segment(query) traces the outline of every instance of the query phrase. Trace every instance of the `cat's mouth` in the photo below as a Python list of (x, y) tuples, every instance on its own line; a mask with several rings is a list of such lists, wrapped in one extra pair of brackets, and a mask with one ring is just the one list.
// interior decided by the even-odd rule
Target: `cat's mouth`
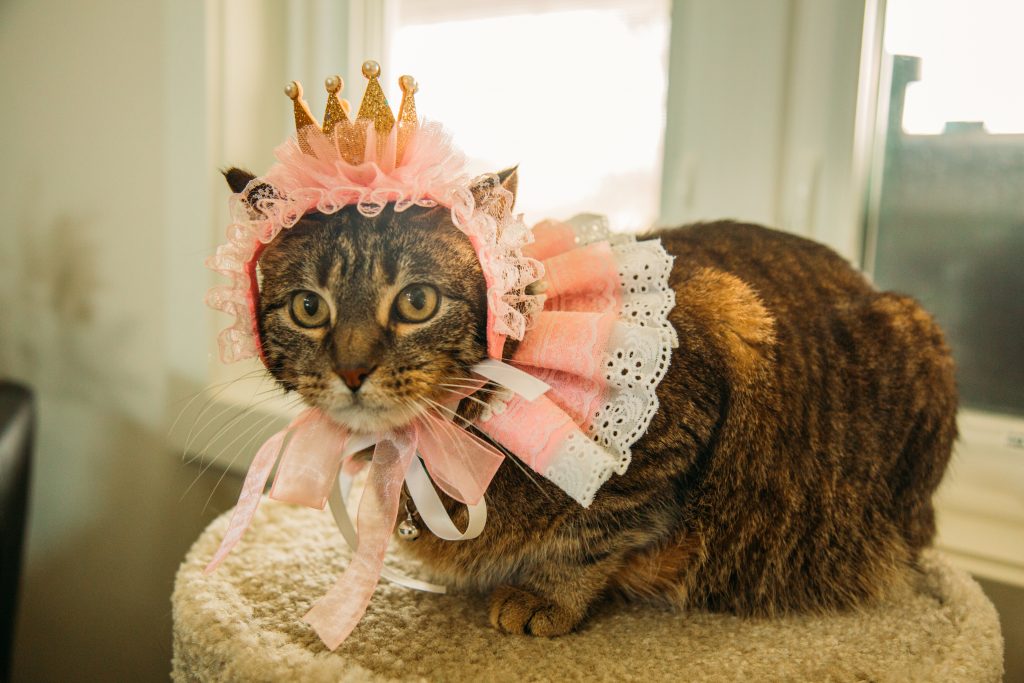
[(340, 386), (332, 387), (327, 391), (316, 391), (306, 395), (306, 402), (324, 411), (335, 421), (351, 432), (366, 434), (375, 434), (386, 431), (399, 430), (409, 425), (424, 413), (436, 412), (447, 419), (454, 417), (453, 395), (462, 396), (447, 388), (437, 393), (419, 393), (405, 392), (394, 394), (368, 381), (364, 386), (354, 392)]
[(422, 408), (411, 405), (394, 404), (388, 405), (382, 405), (368, 402), (356, 396), (344, 403), (338, 403), (324, 408), (330, 417), (353, 432), (362, 433), (371, 433), (399, 429), (406, 426), (423, 412)]

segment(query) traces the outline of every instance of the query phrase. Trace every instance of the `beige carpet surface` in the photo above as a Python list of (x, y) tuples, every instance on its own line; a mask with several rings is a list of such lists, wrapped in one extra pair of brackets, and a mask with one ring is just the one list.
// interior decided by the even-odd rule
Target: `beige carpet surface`
[(612, 605), (599, 609), (580, 632), (552, 640), (502, 635), (488, 626), (484, 596), (424, 594), (382, 582), (363, 621), (337, 652), (328, 651), (301, 618), (312, 602), (325, 592), (346, 564), (348, 554), (328, 512), (313, 511), (264, 500), (250, 530), (225, 563), (209, 577), (201, 572), (226, 531), (228, 516), (219, 517), (197, 540), (178, 572), (173, 598), (174, 634), (173, 679), (177, 681), (784, 681), (1001, 681), (1003, 646), (996, 611), (973, 580), (936, 553), (927, 554), (913, 591), (882, 604), (838, 616), (751, 620), (716, 614), (673, 612), (658, 607)]

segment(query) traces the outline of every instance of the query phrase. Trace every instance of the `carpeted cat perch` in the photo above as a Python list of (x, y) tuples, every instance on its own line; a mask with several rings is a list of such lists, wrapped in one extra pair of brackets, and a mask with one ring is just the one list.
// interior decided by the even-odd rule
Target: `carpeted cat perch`
[[(973, 580), (934, 551), (926, 554), (912, 593), (859, 611), (826, 617), (804, 616), (773, 620), (747, 620), (719, 614), (675, 613), (659, 608), (635, 605), (600, 608), (578, 633), (550, 640), (502, 635), (487, 625), (485, 596), (427, 594), (381, 582), (364, 618), (352, 635), (335, 653), (327, 650), (301, 616), (315, 599), (324, 593), (347, 562), (348, 552), (330, 514), (264, 500), (247, 534), (217, 573), (202, 573), (228, 527), (228, 515), (218, 518), (197, 540), (178, 572), (173, 599), (174, 633), (173, 680), (178, 681), (613, 681), (633, 680), (656, 681), (999, 681), (1003, 671), (1003, 644), (996, 611)], [(399, 561), (389, 556), (388, 563), (395, 568)]]

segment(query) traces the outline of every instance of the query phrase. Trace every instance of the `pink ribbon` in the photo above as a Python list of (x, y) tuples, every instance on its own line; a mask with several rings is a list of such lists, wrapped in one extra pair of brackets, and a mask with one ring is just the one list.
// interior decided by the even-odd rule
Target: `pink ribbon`
[(311, 625), (329, 649), (334, 650), (346, 639), (364, 614), (381, 575), (384, 558), (397, 515), (404, 473), (415, 453), (415, 441), (409, 440), (407, 432), (395, 438), (383, 439), (376, 444), (366, 486), (360, 501), (357, 525), (358, 547), (348, 567), (326, 594), (318, 600), (302, 619)]
[[(375, 435), (376, 444), (366, 487), (359, 504), (358, 545), (348, 568), (329, 591), (304, 616), (330, 650), (338, 647), (358, 624), (379, 581), (386, 549), (395, 525), (403, 480), (413, 457), (418, 451), (437, 486), (451, 497), (470, 506), (479, 502), (504, 457), (495, 447), (432, 412), (424, 413), (400, 432)], [(232, 550), (249, 526), (279, 453), (283, 452), (270, 497), (323, 510), (328, 494), (344, 462), (355, 452), (351, 435), (320, 411), (312, 408), (299, 415), (287, 428), (274, 435), (260, 448), (249, 469), (227, 531), (205, 572), (212, 572)]]

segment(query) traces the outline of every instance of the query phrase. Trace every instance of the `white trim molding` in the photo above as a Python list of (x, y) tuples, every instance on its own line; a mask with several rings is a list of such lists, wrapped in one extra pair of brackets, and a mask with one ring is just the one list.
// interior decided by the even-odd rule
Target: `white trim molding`
[(960, 414), (961, 439), (948, 472), (935, 500), (938, 525), (937, 546), (952, 555), (959, 565), (977, 575), (1016, 586), (1024, 586), (1024, 430), (1020, 419), (966, 410)]
[(736, 4), (678, 0), (673, 3), (668, 104), (660, 223), (668, 225), (733, 217), (787, 230), (829, 245), (852, 262), (859, 262), (861, 206), (857, 125), (858, 86), (865, 29), (865, 5), (843, 0), (766, 0)]

